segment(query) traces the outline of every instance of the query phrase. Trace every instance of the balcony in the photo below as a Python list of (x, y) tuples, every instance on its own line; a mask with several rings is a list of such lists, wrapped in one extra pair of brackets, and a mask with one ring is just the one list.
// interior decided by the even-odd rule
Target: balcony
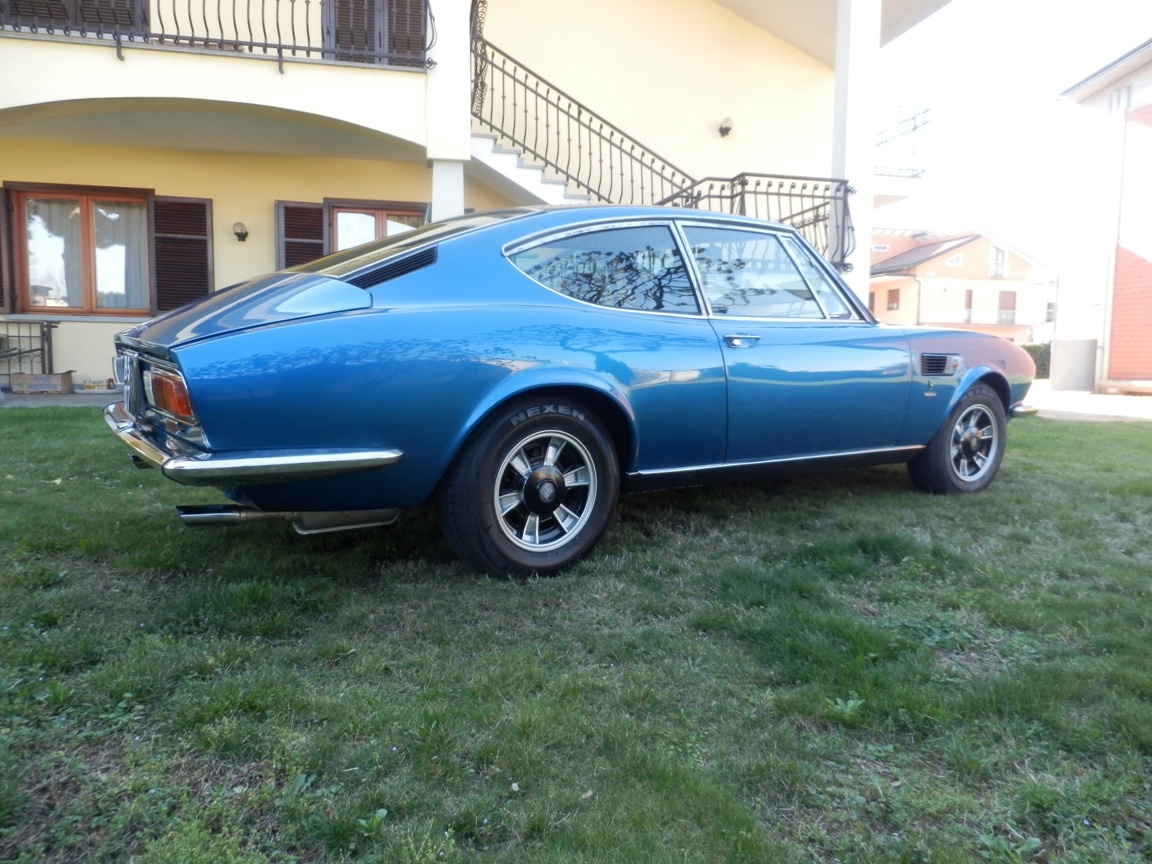
[(0, 0), (0, 31), (57, 38), (113, 41), (118, 49), (125, 43), (140, 43), (182, 50), (220, 51), (275, 56), (282, 60), (301, 59), (398, 67), (424, 67), (426, 63), (427, 0)]

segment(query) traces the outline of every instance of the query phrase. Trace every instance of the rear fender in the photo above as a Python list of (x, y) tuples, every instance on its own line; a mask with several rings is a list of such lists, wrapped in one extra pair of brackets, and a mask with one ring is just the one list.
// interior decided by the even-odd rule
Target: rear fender
[(558, 375), (557, 367), (543, 367), (538, 370), (526, 370), (504, 379), (479, 402), (453, 440), (451, 450), (453, 460), (468, 439), (491, 415), (510, 402), (521, 397), (536, 395), (544, 399), (550, 398), (582, 400), (602, 415), (598, 418), (608, 427), (617, 446), (623, 468), (635, 463), (636, 455), (636, 419), (627, 389), (615, 380), (580, 369), (569, 369)]

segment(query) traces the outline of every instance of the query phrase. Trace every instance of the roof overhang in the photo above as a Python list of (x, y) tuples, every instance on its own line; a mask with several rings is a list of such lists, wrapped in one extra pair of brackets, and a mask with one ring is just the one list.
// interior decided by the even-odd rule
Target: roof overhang
[(1079, 102), (1085, 100), (1136, 70), (1152, 62), (1152, 40), (1148, 40), (1103, 68), (1098, 70), (1066, 90), (1061, 95)]
[[(806, 0), (802, 3), (791, 0), (714, 0), (718, 4), (829, 66), (835, 65), (838, 0)], [(948, 4), (949, 0), (882, 0), (881, 45), (885, 45)]]

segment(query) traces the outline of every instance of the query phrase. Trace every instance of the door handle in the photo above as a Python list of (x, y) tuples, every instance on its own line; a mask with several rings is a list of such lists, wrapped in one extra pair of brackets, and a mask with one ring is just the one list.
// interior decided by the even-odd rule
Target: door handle
[(730, 348), (745, 348), (752, 347), (761, 337), (755, 334), (727, 334), (722, 337)]

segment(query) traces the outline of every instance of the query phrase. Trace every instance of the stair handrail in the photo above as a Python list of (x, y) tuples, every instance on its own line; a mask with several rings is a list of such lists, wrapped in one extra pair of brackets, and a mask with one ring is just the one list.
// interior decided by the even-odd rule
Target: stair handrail
[(845, 272), (852, 267), (845, 261), (855, 248), (855, 232), (847, 199), (857, 191), (844, 179), (745, 172), (732, 178), (706, 177), (656, 202), (660, 205), (722, 212), (792, 225), (827, 260)]
[(472, 115), (482, 128), (493, 131), (503, 143), (517, 149), (599, 203), (651, 204), (695, 183), (695, 178), (631, 137), (622, 130), (477, 34), (471, 39), (474, 66)]
[(522, 153), (598, 203), (653, 204), (747, 215), (788, 224), (800, 231), (821, 255), (841, 270), (851, 269), (846, 260), (856, 246), (847, 197), (856, 191), (844, 179), (765, 174), (748, 172), (729, 178), (708, 177), (698, 181), (485, 39), (474, 20), (472, 42), (473, 68), (472, 115), (481, 128), (495, 133), (498, 142)]

